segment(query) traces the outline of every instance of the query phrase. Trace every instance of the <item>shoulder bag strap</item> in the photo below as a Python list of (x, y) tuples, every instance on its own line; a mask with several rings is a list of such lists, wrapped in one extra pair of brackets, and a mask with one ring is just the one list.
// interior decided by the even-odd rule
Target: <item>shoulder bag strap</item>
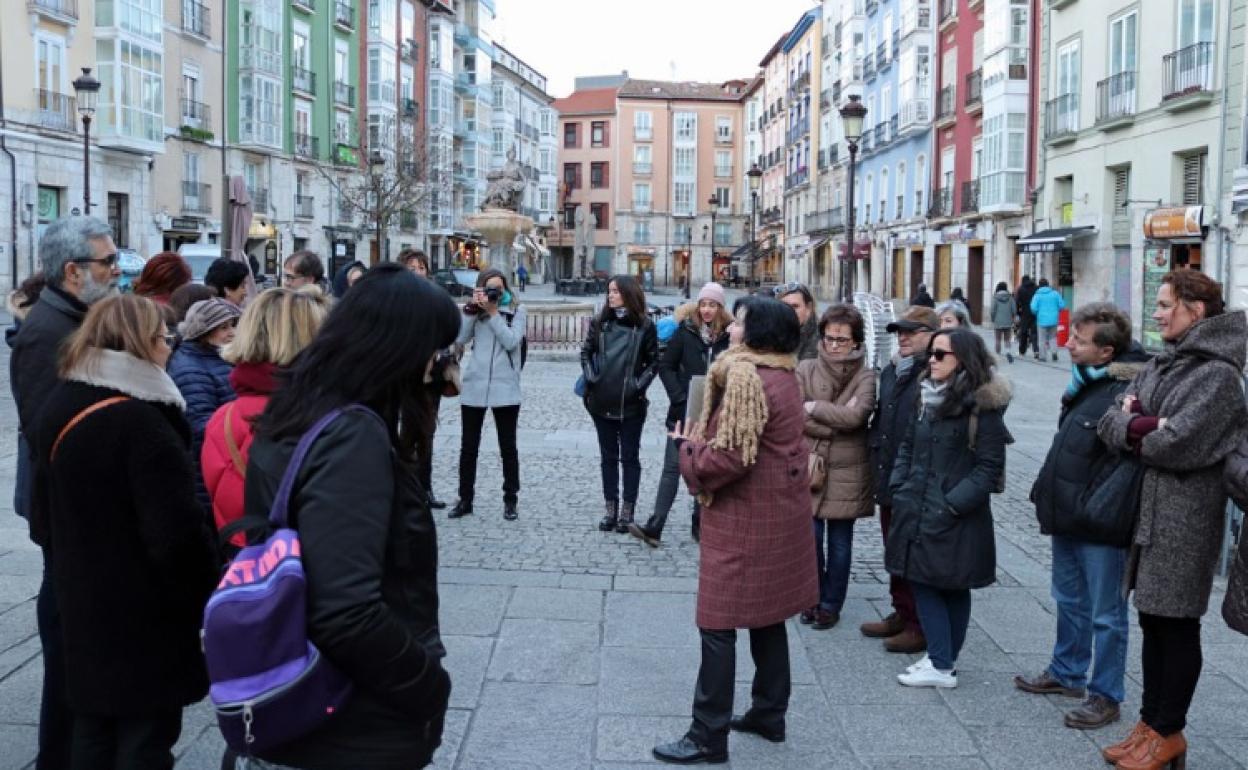
[(380, 417), (374, 412), (363, 405), (355, 404), (332, 410), (314, 423), (301, 437), (287, 466), (270, 509), (269, 522), (275, 528), (287, 528), (289, 502), (297, 474), (313, 443), (325, 429), (338, 417), (346, 411), (360, 411), (371, 415), (380, 421)]
[(227, 449), (231, 459), (232, 463), (239, 475), (245, 478), (246, 472), (246, 467), (242, 457), (240, 448), (236, 440), (232, 424), (232, 419), (236, 402), (232, 402), (228, 405), (224, 420), (224, 433)]
[(54, 460), (58, 449), (66, 435), (76, 426), (89, 415), (99, 410), (115, 404), (130, 400), (128, 396), (113, 396), (94, 403), (81, 410), (64, 426), (58, 434), (51, 449), (49, 461)]
[(968, 418), (968, 444), (971, 452), (974, 453), (976, 451), (978, 423), (979, 417), (979, 406), (974, 406), (971, 411)]

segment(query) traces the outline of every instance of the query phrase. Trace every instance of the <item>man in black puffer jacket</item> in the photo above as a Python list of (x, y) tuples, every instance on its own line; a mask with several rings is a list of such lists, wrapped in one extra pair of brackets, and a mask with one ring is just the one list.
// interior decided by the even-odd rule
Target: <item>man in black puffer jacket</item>
[[(891, 519), (892, 502), (889, 484), (897, 454), (909, 424), (913, 421), (926, 348), (931, 335), (941, 324), (933, 308), (915, 305), (909, 308), (900, 319), (888, 325), (887, 330), (898, 335), (899, 356), (881, 372), (876, 409), (871, 420), (868, 437), (876, 486), (875, 497), (880, 509), (880, 522), (883, 534), (887, 538)], [(885, 649), (891, 652), (906, 653), (922, 652), (927, 646), (916, 611), (914, 597), (907, 582), (899, 577), (890, 577), (890, 593), (894, 611), (881, 621), (863, 623), (860, 629), (865, 636), (884, 639)]]
[[(1130, 518), (1114, 533), (1099, 520), (1115, 521), (1112, 510), (1085, 511), (1087, 494), (1115, 457), (1096, 435), (1098, 422), (1149, 358), (1132, 340), (1130, 319), (1110, 303), (1093, 303), (1079, 308), (1072, 318), (1069, 349), (1073, 365), (1072, 380), (1064, 393), (1058, 431), (1031, 493), (1042, 533), (1052, 536), (1052, 593), (1058, 608), (1057, 639), (1048, 669), (1033, 677), (1015, 676), (1015, 686), (1029, 693), (1084, 696), (1086, 686), (1087, 699), (1064, 717), (1067, 727), (1093, 730), (1118, 720), (1123, 696), (1128, 635), (1128, 604), (1119, 591), (1131, 535)], [(1090, 682), (1087, 672), (1096, 650)], [(1084, 513), (1097, 514), (1098, 521), (1091, 521)]]

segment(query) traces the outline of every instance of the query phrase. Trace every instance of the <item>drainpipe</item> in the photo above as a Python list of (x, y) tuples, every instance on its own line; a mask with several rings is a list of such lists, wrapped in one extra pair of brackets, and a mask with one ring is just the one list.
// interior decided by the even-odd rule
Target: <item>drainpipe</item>
[[(10, 174), (10, 210), (11, 230), (10, 255), (11, 285), (14, 290), (18, 287), (18, 257), (17, 253), (18, 237), (17, 233), (18, 215), (17, 183), (16, 176), (16, 160), (14, 155), (7, 147), (7, 130), (0, 131), (0, 149), (8, 158)], [(3, 72), (3, 62), (0, 58), (0, 129), (7, 129), (7, 121), (4, 110)]]
[[(1217, 212), (1216, 241), (1216, 250), (1220, 280), (1223, 285), (1223, 290), (1229, 300), (1231, 269), (1231, 250), (1224, 247), (1230, 233), (1222, 220), (1222, 205), (1225, 186), (1224, 182), (1225, 150), (1218, 153), (1217, 166), (1215, 204)], [(1226, 20), (1226, 32), (1222, 49), (1222, 62), (1221, 105), (1218, 136), (1225, 142), (1227, 118), (1229, 103), (1229, 67), (1232, 27), (1232, 11), (1228, 6)]]

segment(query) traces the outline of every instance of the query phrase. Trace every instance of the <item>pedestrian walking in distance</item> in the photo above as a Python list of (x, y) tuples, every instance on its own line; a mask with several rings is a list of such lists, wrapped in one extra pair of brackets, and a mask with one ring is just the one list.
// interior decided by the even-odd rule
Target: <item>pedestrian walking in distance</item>
[(867, 441), (867, 422), (875, 408), (876, 380), (874, 370), (867, 365), (863, 348), (865, 333), (863, 317), (853, 305), (837, 304), (830, 307), (819, 320), (820, 348), (818, 358), (801, 362), (796, 370), (806, 410), (805, 435), (811, 444), (813, 473), (811, 493), (819, 586), (819, 603), (803, 611), (799, 620), (817, 630), (827, 630), (838, 624), (849, 584), (855, 519), (874, 514), (872, 474)]
[(606, 301), (600, 313), (591, 323), (582, 345), (580, 357), (585, 386), (583, 402), (593, 420), (599, 443), (602, 487), (606, 511), (599, 524), (599, 530), (626, 533), (633, 522), (641, 471), (639, 455), (641, 435), (648, 407), (646, 392), (658, 372), (658, 345), (656, 328), (646, 313), (645, 294), (632, 276), (618, 275), (609, 280)]
[(527, 268), (522, 263), (517, 267), (516, 274), (520, 292), (523, 292), (527, 287), (529, 275)]
[(519, 466), (516, 438), (521, 399), (521, 372), (524, 361), (524, 339), (527, 320), (526, 311), (512, 293), (503, 272), (489, 268), (478, 275), (472, 301), (464, 306), (461, 330), (455, 342), (461, 349), (471, 343), (472, 353), (463, 369), (460, 399), (462, 427), (459, 467), (459, 498), (449, 515), (453, 519), (473, 514), (478, 455), (486, 411), (493, 414), (502, 463), (504, 519), (510, 521), (518, 518)]
[(1242, 386), (1248, 328), (1244, 312), (1225, 309), (1222, 285), (1198, 271), (1182, 269), (1164, 276), (1153, 315), (1166, 346), (1130, 383), (1119, 406), (1106, 412), (1097, 426), (1100, 437), (1114, 450), (1135, 453), (1145, 468), (1140, 491), (1139, 515), (1128, 559), (1126, 585), (1132, 586), (1142, 634), (1143, 695), (1139, 722), (1124, 741), (1104, 750), (1105, 758), (1122, 770), (1158, 770), (1168, 765), (1182, 767), (1188, 747), (1183, 731), (1202, 666), (1200, 619), (1207, 609), (1223, 534), (1227, 495), (1222, 483), (1225, 459), (1245, 439), (1248, 416)]
[(893, 513), (886, 544), (885, 565), (889, 573), (905, 578), (911, 585), (929, 654), (897, 677), (901, 684), (913, 687), (956, 688), (956, 666), (970, 621), (971, 589), (992, 585), (996, 578), (995, 542), (990, 496), (1004, 471), (1006, 432), (1003, 415), (1010, 399), (1010, 384), (993, 372), (992, 359), (979, 335), (968, 329), (937, 330), (928, 342), (928, 369), (920, 383), (920, 405), (900, 448), (890, 482)]
[[(696, 621), (701, 635), (701, 661), (694, 697), (692, 725), (682, 738), (653, 748), (654, 757), (669, 763), (727, 762), (729, 729), (753, 733), (773, 742), (783, 742), (791, 681), (785, 620), (818, 601), (806, 455), (809, 450), (803, 434), (806, 418), (800, 386), (794, 373), (801, 328), (793, 311), (771, 298), (754, 298), (744, 305), (730, 331), (735, 344), (710, 367), (702, 415), (695, 426), (678, 425), (671, 435), (678, 444), (681, 474), (703, 506)], [(748, 628), (754, 668), (751, 707), (742, 715), (733, 717), (737, 628)]]
[(815, 299), (807, 286), (798, 282), (791, 282), (775, 287), (774, 292), (775, 297), (792, 308), (795, 312), (801, 325), (801, 341), (798, 353), (799, 361), (817, 358), (819, 344), (817, 324), (818, 323)]
[(1051, 357), (1055, 363), (1058, 359), (1056, 340), (1057, 329), (1060, 319), (1060, 311), (1065, 308), (1065, 302), (1060, 293), (1051, 288), (1047, 279), (1042, 278), (1029, 304), (1039, 335), (1037, 358), (1042, 360)]
[(1013, 364), (1014, 358), (1011, 348), (1012, 329), (1018, 320), (1017, 304), (1006, 283), (999, 282), (994, 293), (990, 313), (994, 331), (994, 352), (999, 358), (1003, 349), (1009, 363)]
[[(451, 346), (439, 352), (426, 379), (425, 387), (431, 404), (431, 411), (435, 418), (428, 433), (422, 437), (421, 445), (418, 449), (418, 460), (420, 479), (429, 498), (429, 506), (437, 511), (446, 507), (446, 503), (435, 495), (432, 485), (432, 453), (441, 401), (448, 388), (448, 378), (451, 369), (459, 372), (459, 347)], [(406, 249), (399, 254), (398, 261), (419, 277), (432, 281), (432, 274), (428, 257), (422, 250)], [(452, 392), (457, 395), (460, 382), (451, 376)]]
[(52, 389), (30, 438), (36, 458), (32, 536), (52, 554), (53, 582), (61, 615), (64, 644), (64, 691), (73, 720), (69, 767), (105, 770), (165, 770), (173, 766), (172, 749), (181, 732), (183, 708), (206, 695), (208, 682), (198, 637), (204, 606), (220, 574), (215, 545), (195, 496), (190, 430), (183, 413), (185, 401), (163, 368), (170, 354), (168, 335), (157, 304), (138, 295), (117, 295), (95, 302), (62, 354), (59, 371), (62, 381)]
[(919, 284), (916, 294), (911, 298), (910, 305), (923, 307), (934, 308), (936, 303), (930, 294), (925, 284)]
[[(881, 373), (876, 408), (870, 423), (868, 442), (871, 453), (875, 501), (879, 507), (882, 535), (887, 539), (892, 519), (893, 503), (889, 483), (901, 444), (914, 417), (919, 399), (919, 382), (926, 366), (926, 351), (931, 334), (939, 328), (939, 318), (931, 307), (911, 306), (901, 318), (887, 325), (887, 331), (897, 335), (898, 352)], [(916, 610), (913, 592), (904, 578), (890, 573), (889, 588), (893, 611), (883, 619), (862, 624), (859, 631), (867, 637), (883, 639), (883, 646), (888, 652), (909, 654), (923, 652), (926, 644)]]
[(1133, 495), (1111, 495), (1109, 502), (1120, 505), (1089, 506), (1088, 499), (1103, 485), (1111, 482), (1118, 455), (1092, 434), (1091, 428), (1114, 404), (1149, 358), (1132, 340), (1130, 318), (1108, 302), (1083, 305), (1073, 314), (1068, 348), (1072, 362), (1072, 379), (1062, 395), (1058, 430), (1031, 493), (1042, 533), (1052, 537), (1051, 592), (1057, 607), (1056, 639), (1050, 665), (1036, 676), (1015, 676), (1014, 685), (1025, 692), (1085, 698), (1081, 706), (1065, 714), (1065, 725), (1077, 729), (1097, 729), (1118, 720), (1123, 699), (1129, 627), (1127, 602), (1120, 589), (1136, 510), (1123, 510)]
[[(715, 359), (727, 349), (729, 342), (727, 329), (733, 318), (725, 308), (725, 292), (718, 283), (709, 282), (699, 291), (696, 303), (687, 303), (677, 308), (674, 315), (679, 324), (661, 356), (658, 365), (658, 375), (668, 395), (669, 403), (666, 426), (669, 433), (678, 421), (684, 421), (690, 384), (693, 376), (704, 376)], [(654, 512), (644, 525), (635, 523), (628, 528), (631, 533), (653, 547), (660, 544), (665, 523), (677, 493), (680, 479), (679, 460), (674, 440), (668, 438), (662, 473), (655, 502)], [(693, 504), (695, 523), (700, 516), (696, 499)]]
[(397, 770), (427, 766), (440, 743), (451, 683), (441, 662), (445, 654), (438, 623), (437, 545), (434, 520), (417, 475), (414, 451), (433, 418), (421, 382), (436, 352), (452, 343), (461, 324), (457, 307), (445, 292), (395, 263), (383, 263), (369, 270), (336, 305), (310, 345), (298, 356), (257, 422), (246, 478), (246, 516), (267, 519), (298, 440), (325, 417), (341, 410), (309, 447), (290, 491), (289, 518), (298, 532), (307, 587), (306, 639), (354, 685), (345, 703), (317, 729), (237, 764), (239, 770), (282, 768), (359, 768)]
[(1031, 276), (1024, 275), (1016, 292), (1015, 299), (1018, 315), (1018, 334), (1019, 356), (1025, 356), (1030, 346), (1038, 360), (1039, 357), (1039, 345), (1037, 337), (1036, 319), (1031, 309), (1031, 301), (1037, 289), (1036, 285)]

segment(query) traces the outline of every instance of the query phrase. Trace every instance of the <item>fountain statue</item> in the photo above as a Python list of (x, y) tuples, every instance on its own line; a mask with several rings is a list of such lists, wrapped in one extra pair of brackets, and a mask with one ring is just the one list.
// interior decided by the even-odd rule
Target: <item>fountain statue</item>
[(526, 185), (526, 180), (513, 148), (508, 151), (503, 168), (487, 173), (488, 185), (481, 212), (465, 216), (465, 225), (483, 234), (489, 245), (489, 258), (485, 265), (501, 270), (510, 280), (514, 270), (514, 244), (518, 236), (532, 232), (534, 225), (533, 218), (518, 213)]

